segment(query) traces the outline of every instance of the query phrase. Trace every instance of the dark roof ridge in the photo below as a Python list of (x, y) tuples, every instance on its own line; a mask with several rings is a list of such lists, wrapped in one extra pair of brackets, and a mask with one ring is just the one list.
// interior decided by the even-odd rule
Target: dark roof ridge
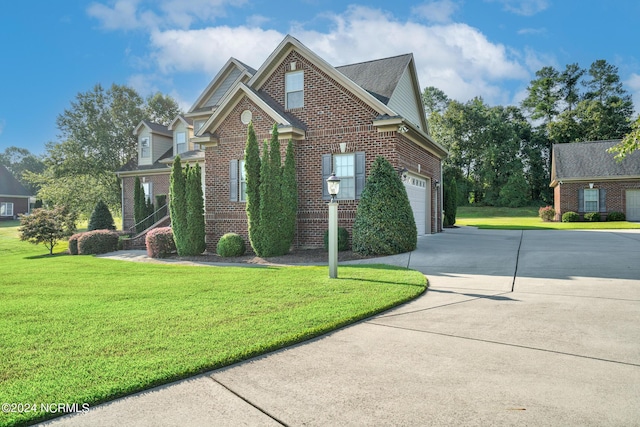
[(346, 67), (356, 65), (361, 65), (369, 63), (374, 62), (393, 59), (408, 56), (413, 56), (413, 54), (411, 53), (404, 53), (406, 54), (401, 54), (392, 56), (379, 58), (375, 59), (353, 63), (336, 66), (334, 68), (338, 69), (342, 67)]

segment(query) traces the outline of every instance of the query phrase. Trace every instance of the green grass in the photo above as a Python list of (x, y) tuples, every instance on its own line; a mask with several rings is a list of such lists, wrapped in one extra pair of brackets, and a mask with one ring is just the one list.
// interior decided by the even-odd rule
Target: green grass
[(564, 230), (573, 229), (640, 229), (640, 223), (636, 223), (623, 221), (599, 222), (574, 222), (570, 223), (556, 222), (544, 222), (538, 217), (538, 207), (511, 208), (497, 207), (458, 207), (456, 221), (456, 225), (461, 226), (473, 226), (482, 229), (560, 229)]
[[(85, 403), (94, 404), (233, 363), (314, 337), (392, 307), (420, 295), (426, 288), (426, 278), (418, 272), (384, 265), (360, 266), (340, 266), (338, 279), (328, 279), (327, 267), (246, 268), (234, 267), (195, 267), (118, 261), (87, 256), (45, 255), (47, 249), (16, 240), (16, 226), (0, 225), (0, 278), (0, 403)], [(50, 417), (46, 412), (0, 413), (0, 426), (29, 423)]]

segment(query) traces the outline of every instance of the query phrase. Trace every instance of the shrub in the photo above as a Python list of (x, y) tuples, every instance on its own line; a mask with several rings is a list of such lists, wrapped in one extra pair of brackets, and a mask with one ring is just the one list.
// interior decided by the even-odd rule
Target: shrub
[[(338, 251), (344, 251), (348, 249), (348, 242), (349, 234), (346, 229), (342, 227), (338, 227)], [(325, 230), (323, 240), (324, 246), (324, 250), (328, 252), (328, 230)]]
[(164, 258), (175, 252), (176, 252), (176, 245), (174, 239), (172, 227), (160, 227), (149, 231), (146, 236), (145, 244), (146, 244), (147, 255), (152, 258)]
[(167, 197), (164, 193), (160, 195), (156, 195), (155, 198), (156, 204), (155, 204), (158, 210), (155, 213), (154, 222), (158, 222), (159, 221), (166, 216), (168, 212), (167, 205)]
[(81, 235), (85, 233), (76, 233), (69, 238), (68, 243), (68, 250), (69, 254), (74, 255), (78, 255), (78, 240), (81, 236)]
[(541, 207), (539, 210), (539, 217), (544, 221), (553, 221), (555, 218), (556, 213), (554, 208), (551, 206), (544, 206), (546, 207)]
[(80, 255), (99, 254), (116, 251), (118, 246), (119, 235), (117, 232), (108, 230), (95, 230), (82, 233), (78, 239), (78, 252)]
[(625, 221), (626, 219), (626, 217), (624, 213), (622, 212), (610, 212), (607, 216), (606, 220), (609, 221)]
[(372, 166), (358, 205), (352, 233), (352, 245), (355, 252), (366, 255), (391, 255), (411, 251), (417, 247), (417, 232), (416, 225), (405, 187), (394, 168), (384, 157), (378, 156)]
[(235, 233), (227, 233), (220, 238), (217, 245), (216, 251), (219, 256), (224, 257), (232, 257), (241, 256), (245, 254), (246, 248), (245, 243), (242, 237)]
[(444, 185), (443, 199), (444, 217), (443, 219), (445, 227), (453, 227), (456, 221), (458, 192), (455, 177), (452, 176), (450, 180), (446, 181)]
[(578, 222), (580, 219), (579, 215), (575, 212), (569, 211), (570, 212), (565, 212), (562, 216), (562, 222)]
[(201, 171), (198, 163), (193, 167), (187, 169), (186, 178), (187, 219), (187, 235), (188, 235), (185, 255), (198, 255), (206, 250), (205, 232), (204, 206), (201, 179)]
[(601, 218), (601, 217), (599, 212), (590, 212), (584, 214), (584, 219), (585, 221), (594, 222), (599, 222)]
[(115, 226), (113, 218), (106, 203), (105, 204), (101, 199), (96, 205), (91, 215), (88, 226), (88, 231), (98, 230), (105, 229), (111, 230), (115, 230)]

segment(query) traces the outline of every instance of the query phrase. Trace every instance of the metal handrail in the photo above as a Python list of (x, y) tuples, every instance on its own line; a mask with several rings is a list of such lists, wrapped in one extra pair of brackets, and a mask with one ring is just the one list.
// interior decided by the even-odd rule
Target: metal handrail
[(150, 218), (155, 217), (156, 213), (157, 213), (166, 207), (168, 211), (168, 203), (165, 203), (164, 205), (154, 211), (154, 212), (127, 229), (130, 235), (131, 234), (139, 234), (137, 233), (136, 232), (137, 226), (144, 223)]

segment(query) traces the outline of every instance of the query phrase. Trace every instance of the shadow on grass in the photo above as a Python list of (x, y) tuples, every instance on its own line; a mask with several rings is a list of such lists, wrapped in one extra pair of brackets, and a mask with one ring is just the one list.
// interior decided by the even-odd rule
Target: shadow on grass
[(60, 257), (68, 255), (70, 255), (66, 252), (57, 252), (59, 253), (48, 254), (50, 253), (45, 254), (28, 256), (23, 258), (26, 259), (34, 260), (37, 259), (48, 259)]

